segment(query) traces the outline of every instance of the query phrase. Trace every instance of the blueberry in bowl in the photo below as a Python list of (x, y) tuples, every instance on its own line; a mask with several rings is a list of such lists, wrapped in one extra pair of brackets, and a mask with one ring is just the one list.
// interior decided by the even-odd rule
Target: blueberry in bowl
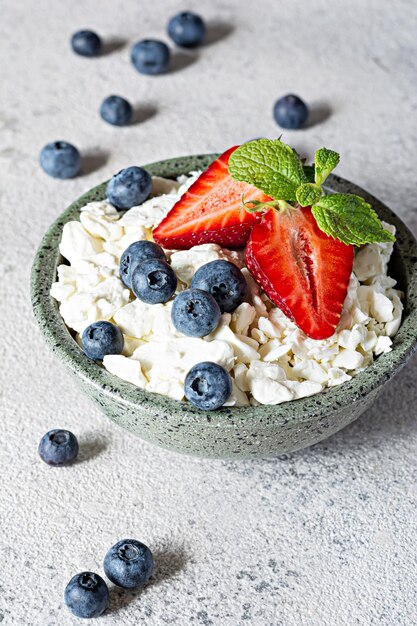
[(236, 265), (226, 260), (210, 261), (198, 269), (193, 278), (191, 283), (192, 287), (206, 291), (212, 295), (218, 304), (222, 312), (232, 312), (244, 301), (248, 290), (246, 281), (242, 273)]
[(152, 188), (152, 180), (148, 172), (143, 168), (132, 166), (122, 170), (112, 177), (106, 187), (107, 199), (116, 207), (120, 209), (130, 208), (143, 202), (150, 195)]
[(149, 304), (155, 304), (168, 302), (173, 295), (177, 286), (177, 279), (175, 273), (167, 262), (161, 259), (150, 258), (143, 261), (136, 266), (132, 272), (131, 279), (132, 290), (137, 298)]
[(88, 326), (84, 331), (81, 338), (82, 350), (87, 357), (94, 361), (102, 361), (105, 356), (111, 354), (119, 354), (122, 352), (124, 343), (123, 334), (117, 326), (107, 321), (98, 321)]
[(172, 307), (172, 311), (171, 315), (174, 326), (184, 335), (194, 337), (203, 337), (209, 335), (218, 325), (221, 313), (219, 305), (213, 296), (207, 291), (195, 288), (191, 288), (180, 293), (175, 299)]
[(202, 362), (193, 366), (188, 373), (185, 380), (185, 395), (188, 400), (198, 408), (205, 410), (211, 411), (222, 407), (229, 397), (232, 392), (232, 382), (229, 373), (222, 367), (215, 363), (209, 362)]

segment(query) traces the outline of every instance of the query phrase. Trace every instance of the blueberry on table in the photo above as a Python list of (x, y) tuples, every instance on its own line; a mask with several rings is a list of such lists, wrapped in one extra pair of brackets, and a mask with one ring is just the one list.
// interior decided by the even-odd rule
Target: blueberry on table
[(131, 244), (123, 253), (120, 260), (119, 271), (122, 282), (129, 288), (131, 288), (131, 276), (133, 271), (139, 264), (148, 259), (160, 259), (166, 261), (166, 256), (162, 248), (157, 244), (153, 242), (145, 240), (141, 240)]
[(136, 166), (132, 166), (122, 170), (112, 177), (108, 183), (106, 189), (107, 200), (118, 209), (127, 209), (140, 204), (148, 198), (152, 190), (152, 179), (149, 173), (145, 169)]
[(168, 24), (167, 31), (171, 39), (179, 46), (190, 48), (195, 47), (202, 43), (206, 33), (206, 28), (204, 20), (197, 14), (190, 12), (181, 12), (170, 19)]
[(40, 156), (40, 163), (43, 170), (52, 177), (62, 179), (68, 179), (74, 177), (79, 173), (81, 162), (80, 154), (76, 147), (69, 143), (64, 141), (55, 141), (45, 145), (41, 151)]
[(127, 588), (134, 588), (143, 584), (148, 580), (152, 573), (153, 567), (153, 558), (150, 549), (144, 544), (136, 540), (130, 539), (125, 539), (115, 544), (107, 553), (104, 560), (104, 570), (106, 575), (112, 582), (120, 587)]
[(124, 126), (129, 124), (133, 116), (133, 109), (129, 102), (125, 99), (116, 95), (110, 95), (104, 99), (100, 107), (100, 114), (103, 120), (112, 125), (119, 126)]
[(95, 361), (99, 361), (103, 360), (104, 356), (118, 354), (122, 352), (124, 344), (124, 339), (121, 330), (115, 325), (107, 321), (99, 321), (90, 325), (83, 331), (82, 338), (82, 350), (87, 357)]
[(131, 48), (131, 61), (137, 71), (143, 74), (151, 75), (155, 75), (163, 73), (167, 70), (170, 58), (170, 51), (168, 47), (164, 42), (157, 40), (140, 40)]
[(68, 608), (76, 617), (83, 618), (95, 618), (100, 616), (107, 608), (109, 604), (109, 592), (106, 584), (102, 577), (95, 573), (86, 571), (76, 575), (70, 580), (65, 589), (64, 596), (65, 603)]
[(295, 95), (289, 94), (277, 100), (274, 106), (273, 113), (274, 118), (277, 124), (283, 128), (293, 130), (299, 129), (304, 126), (307, 120), (309, 111), (307, 106), (302, 99)]
[(80, 30), (73, 34), (71, 40), (71, 44), (73, 51), (79, 55), (87, 57), (92, 57), (96, 56), (100, 54), (102, 44), (99, 36), (95, 32), (88, 30)]
[(143, 261), (134, 268), (131, 274), (131, 287), (133, 292), (138, 299), (148, 304), (166, 303), (175, 292), (177, 285), (177, 279), (174, 271), (168, 263), (164, 260), (156, 258), (150, 258)]
[(173, 303), (171, 314), (171, 318), (174, 325), (177, 330), (185, 335), (195, 337), (202, 337), (211, 333), (218, 325), (221, 316), (221, 312), (218, 304), (210, 293), (195, 288), (191, 288), (178, 294)]
[(210, 411), (220, 408), (228, 399), (232, 391), (232, 382), (229, 373), (221, 366), (213, 362), (206, 361), (196, 364), (191, 368), (186, 377), (184, 389), (186, 398), (199, 409)]
[(222, 312), (232, 312), (245, 300), (247, 293), (247, 283), (242, 273), (238, 267), (232, 263), (226, 260), (214, 260), (200, 267), (196, 272), (192, 280), (191, 286), (208, 292), (212, 295), (218, 304)]
[(45, 434), (39, 443), (38, 452), (42, 460), (49, 465), (54, 466), (62, 466), (70, 463), (78, 456), (79, 446), (77, 439), (73, 433), (67, 430), (59, 429), (53, 429)]

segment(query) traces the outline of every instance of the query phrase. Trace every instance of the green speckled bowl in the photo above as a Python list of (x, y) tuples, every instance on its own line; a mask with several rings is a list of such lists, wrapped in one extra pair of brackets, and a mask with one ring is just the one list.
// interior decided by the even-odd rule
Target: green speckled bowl
[[(103, 199), (105, 195), (105, 184), (99, 185), (74, 202), (51, 226), (43, 239), (34, 261), (31, 286), (34, 313), (47, 342), (58, 358), (67, 365), (86, 394), (96, 402), (111, 419), (128, 430), (148, 441), (169, 449), (198, 456), (220, 458), (241, 458), (258, 457), (293, 451), (313, 444), (329, 436), (359, 417), (374, 401), (387, 381), (393, 377), (407, 361), (416, 348), (417, 330), (417, 244), (412, 234), (400, 219), (388, 208), (356, 185), (331, 175), (326, 186), (329, 191), (355, 193), (363, 196), (372, 203), (382, 219), (395, 225), (397, 229), (397, 240), (390, 270), (397, 279), (406, 296), (404, 320), (395, 338), (392, 352), (380, 356), (374, 363), (352, 380), (332, 389), (328, 389), (315, 396), (278, 405), (242, 408), (225, 408), (209, 413), (198, 410), (189, 404), (175, 401), (163, 396), (144, 391), (114, 376), (84, 356), (60, 316), (57, 304), (49, 295), (51, 285), (56, 279), (56, 267), (63, 261), (58, 249), (63, 226), (68, 221), (78, 219), (80, 207), (90, 201)], [(205, 169), (216, 156), (212, 154), (176, 158), (145, 166), (151, 174), (171, 178), (198, 169)]]

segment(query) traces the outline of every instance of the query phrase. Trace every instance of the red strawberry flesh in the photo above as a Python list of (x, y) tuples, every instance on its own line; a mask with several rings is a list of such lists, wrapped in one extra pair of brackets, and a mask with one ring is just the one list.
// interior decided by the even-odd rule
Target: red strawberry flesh
[(282, 212), (271, 210), (265, 215), (263, 221), (253, 228), (245, 252), (245, 260), (247, 267), (271, 300), (310, 337), (314, 339), (324, 339), (333, 335), (339, 322), (353, 266), (354, 248), (332, 238), (320, 230), (309, 207), (292, 209)]
[(214, 243), (231, 248), (237, 248), (245, 246), (253, 226), (261, 220), (260, 215), (248, 213), (242, 206), (242, 196), (246, 201), (253, 200), (264, 202), (272, 199), (248, 183), (233, 180), (228, 171), (229, 158), (237, 146), (226, 151), (215, 161), (200, 176), (174, 206), (168, 214), (154, 230), (153, 235), (155, 241), (168, 249), (188, 249), (193, 246), (206, 243)]

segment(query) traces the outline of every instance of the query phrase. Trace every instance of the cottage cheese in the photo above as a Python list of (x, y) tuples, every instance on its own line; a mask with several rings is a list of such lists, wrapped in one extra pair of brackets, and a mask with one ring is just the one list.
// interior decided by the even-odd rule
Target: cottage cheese
[[(58, 281), (52, 285), (51, 294), (60, 304), (60, 312), (67, 326), (79, 334), (94, 321), (111, 320), (123, 331), (125, 342), (123, 354), (106, 356), (102, 364), (111, 373), (141, 388), (180, 400), (184, 399), (184, 379), (189, 369), (198, 362), (209, 360), (222, 365), (231, 375), (234, 386), (226, 406), (239, 406), (280, 403), (316, 394), (324, 388), (338, 385), (349, 380), (373, 361), (376, 356), (391, 350), (392, 340), (400, 325), (403, 308), (401, 292), (395, 289), (396, 281), (386, 274), (393, 247), (392, 243), (368, 244), (357, 252), (339, 327), (332, 337), (324, 340), (311, 340), (268, 299), (243, 265), (242, 254), (211, 244), (200, 245), (184, 251), (166, 251), (178, 279), (178, 291), (189, 287), (195, 271), (207, 262), (218, 259), (227, 259), (242, 269), (249, 287), (248, 301), (242, 304), (232, 313), (223, 314), (218, 328), (206, 338), (192, 338), (181, 335), (171, 323), (172, 301), (165, 304), (149, 305), (136, 299), (120, 280), (118, 268), (121, 254), (133, 241), (151, 238), (152, 228), (158, 224), (200, 173), (196, 172), (187, 177), (180, 177), (177, 182), (155, 177), (153, 181), (154, 195), (140, 206), (134, 207), (122, 215), (106, 201), (88, 203), (81, 211), (80, 221), (69, 222), (64, 227), (59, 250), (69, 263), (58, 266)], [(385, 228), (394, 233), (392, 225), (384, 224)]]

